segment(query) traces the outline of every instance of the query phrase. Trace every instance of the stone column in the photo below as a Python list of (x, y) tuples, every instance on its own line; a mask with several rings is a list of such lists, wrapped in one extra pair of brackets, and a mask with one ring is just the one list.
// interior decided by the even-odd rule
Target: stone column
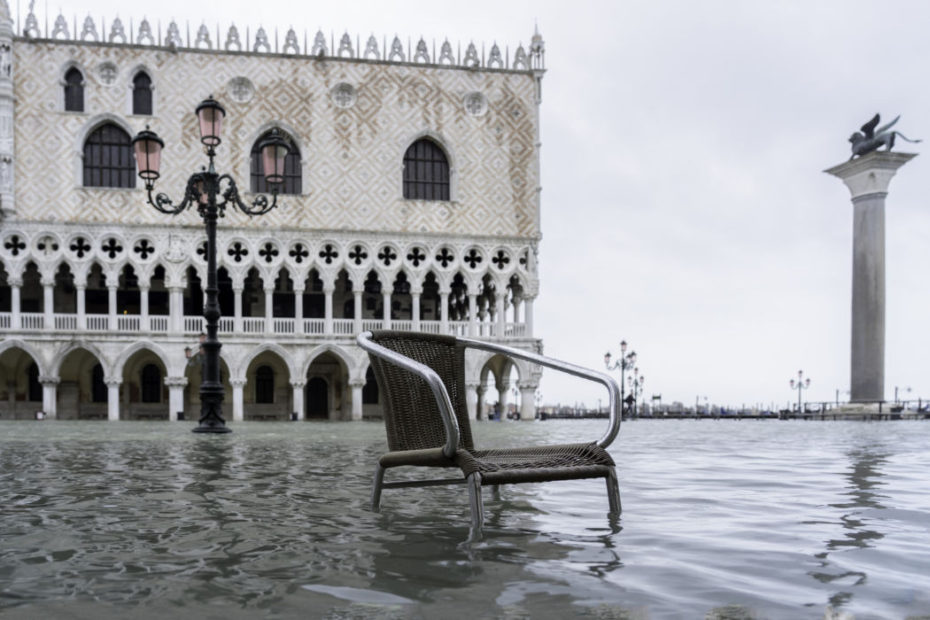
[(9, 277), (8, 281), (11, 291), (11, 329), (20, 329), (22, 325), (21, 312), (21, 296), (22, 278)]
[(841, 179), (850, 191), (853, 207), (853, 252), (850, 400), (855, 403), (884, 401), (885, 287), (885, 200), (890, 182), (897, 170), (916, 154), (876, 151), (824, 171)]
[(293, 292), (294, 296), (294, 318), (295, 322), (294, 333), (299, 335), (304, 333), (303, 324), (303, 298), (304, 288), (295, 288)]
[(420, 308), (421, 290), (412, 290), (411, 295), (412, 327), (413, 331), (420, 331), (421, 327), (421, 310)]
[(169, 421), (178, 421), (178, 412), (184, 412), (184, 389), (188, 382), (187, 377), (165, 377), (164, 381), (169, 390)]
[(509, 412), (509, 400), (511, 384), (509, 378), (505, 380), (503, 380), (496, 384), (496, 388), (498, 392), (498, 401), (501, 414), (501, 420), (506, 419), (506, 417)]
[(183, 333), (184, 329), (183, 302), (183, 297), (184, 287), (172, 286), (168, 288), (169, 292), (169, 332), (173, 335), (178, 335)]
[(54, 314), (54, 278), (50, 279), (42, 278), (41, 283), (43, 290), (43, 321), (45, 330), (51, 330), (55, 329)]
[(60, 381), (58, 377), (42, 376), (38, 378), (42, 386), (42, 407), (47, 419), (57, 419), (57, 387)]
[(324, 333), (328, 335), (333, 334), (333, 295), (335, 291), (335, 284), (327, 282), (323, 285), (324, 299)]
[(507, 298), (506, 289), (498, 294), (496, 299), (497, 305), (496, 313), (497, 323), (496, 336), (499, 338), (504, 338), (506, 334), (506, 327), (507, 321), (506, 310)]
[(117, 295), (118, 285), (107, 285), (108, 293), (108, 327), (111, 332), (118, 332), (117, 307)]
[(535, 405), (535, 397), (537, 386), (533, 385), (520, 385), (519, 388), (521, 396), (520, 420), (525, 421), (529, 420), (530, 421), (534, 420), (536, 416)]
[(234, 325), (233, 329), (236, 334), (240, 334), (243, 332), (242, 309), (242, 299), (243, 287), (241, 284), (237, 286), (233, 285), (234, 299)]
[(449, 292), (448, 290), (440, 290), (440, 328), (442, 334), (449, 334), (449, 306), (448, 302)]
[(524, 308), (525, 336), (528, 338), (533, 337), (534, 325), (533, 327), (534, 315), (534, 297), (526, 297), (524, 300)]
[(468, 300), (469, 314), (469, 320), (468, 333), (470, 337), (474, 337), (478, 335), (477, 330), (478, 313), (477, 302), (477, 295), (470, 292), (467, 296)]
[(149, 308), (149, 291), (150, 289), (148, 284), (144, 285), (140, 285), (140, 327), (141, 331), (146, 332), (150, 331)]
[(108, 392), (107, 402), (108, 418), (109, 421), (118, 421), (120, 418), (120, 397), (119, 399), (121, 380), (107, 379), (105, 382), (107, 386)]
[(354, 382), (350, 384), (351, 390), (351, 420), (363, 420), (363, 401), (362, 392), (364, 383)]
[(357, 289), (353, 288), (354, 304), (354, 331), (356, 334), (362, 332), (362, 299), (363, 289)]
[(477, 418), (478, 410), (478, 383), (474, 382), (466, 382), (466, 403), (469, 420), (474, 420)]
[(304, 389), (307, 381), (292, 381), (290, 384), (292, 388), (292, 395), (293, 411), (297, 413), (297, 420), (304, 420), (305, 416), (304, 397)]
[(479, 384), (476, 388), (477, 401), (476, 406), (476, 419), (481, 420), (487, 420), (487, 415), (485, 409), (485, 404), (486, 386), (483, 384)]
[(382, 294), (383, 302), (383, 324), (382, 328), (388, 330), (392, 329), (391, 318), (391, 293), (386, 286)]
[(273, 300), (274, 286), (264, 287), (265, 301), (265, 334), (274, 334), (273, 315)]
[(77, 328), (82, 331), (86, 329), (87, 325), (86, 316), (86, 284), (76, 284), (77, 318)]
[(244, 379), (234, 379), (230, 378), (230, 383), (232, 387), (232, 421), (244, 421), (244, 386), (246, 382)]

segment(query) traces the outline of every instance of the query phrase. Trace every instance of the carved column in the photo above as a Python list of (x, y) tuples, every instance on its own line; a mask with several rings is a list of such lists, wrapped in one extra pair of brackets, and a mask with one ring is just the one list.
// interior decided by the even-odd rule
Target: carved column
[(105, 382), (106, 383), (108, 392), (107, 400), (108, 420), (111, 421), (118, 421), (120, 418), (120, 389), (121, 381), (116, 379), (106, 379)]
[(363, 420), (363, 404), (362, 391), (365, 383), (356, 382), (350, 383), (351, 391), (351, 420)]
[(353, 285), (354, 307), (354, 331), (356, 334), (362, 332), (362, 300), (363, 288), (356, 289)]
[(184, 389), (187, 385), (188, 381), (186, 377), (165, 377), (164, 382), (169, 389), (169, 421), (178, 421), (178, 412), (183, 413), (184, 409)]
[(292, 394), (293, 412), (296, 412), (297, 416), (297, 420), (303, 420), (305, 416), (304, 395), (304, 389), (306, 385), (306, 380), (299, 380), (297, 381), (292, 381), (290, 384), (292, 388)]
[(478, 388), (479, 384), (476, 382), (466, 382), (466, 404), (469, 420), (475, 420), (478, 412)]
[(54, 319), (54, 278), (48, 279), (42, 277), (41, 282), (43, 289), (43, 319), (45, 330), (52, 330), (55, 328)]
[(11, 291), (11, 329), (21, 329), (22, 324), (21, 313), (21, 295), (22, 279), (17, 277), (9, 277), (8, 281)]
[(244, 421), (244, 386), (246, 382), (244, 379), (234, 379), (230, 378), (230, 383), (232, 387), (232, 421)]
[(890, 182), (897, 170), (916, 155), (907, 153), (876, 151), (825, 171), (841, 179), (850, 191), (853, 207), (853, 252), (850, 402), (875, 402), (884, 400), (885, 291), (885, 200)]
[(469, 320), (468, 333), (471, 338), (477, 336), (477, 324), (478, 318), (477, 295), (472, 293), (467, 294), (469, 310)]
[(242, 284), (233, 284), (234, 300), (234, 333), (239, 334), (243, 333), (242, 308), (242, 294), (244, 289)]
[(299, 335), (304, 333), (303, 322), (303, 297), (304, 289), (295, 287), (293, 292), (294, 296), (294, 320), (295, 322), (294, 333)]
[(422, 290), (418, 289), (411, 289), (411, 295), (412, 331), (421, 331), (421, 312), (420, 303)]
[(534, 420), (536, 416), (535, 405), (535, 397), (537, 386), (529, 384), (522, 384), (518, 386), (521, 396), (520, 419), (524, 421), (530, 420)]
[(391, 300), (392, 296), (386, 285), (382, 294), (383, 300), (383, 329), (388, 330), (392, 328), (391, 319)]
[(47, 419), (55, 419), (57, 416), (57, 387), (60, 380), (58, 377), (40, 376), (39, 381), (42, 386), (42, 407)]
[(108, 327), (111, 332), (118, 332), (117, 306), (117, 294), (118, 286), (114, 284), (107, 286), (108, 292)]
[(328, 335), (333, 334), (333, 295), (335, 291), (335, 285), (330, 282), (325, 283), (323, 288), (324, 296), (324, 333)]
[(273, 313), (273, 301), (274, 285), (264, 287), (265, 301), (265, 334), (274, 334)]
[(77, 328), (82, 331), (87, 329), (86, 312), (86, 284), (75, 284), (76, 294), (77, 316)]
[(150, 331), (149, 308), (149, 292), (150, 288), (148, 284), (140, 284), (140, 329), (142, 332), (146, 332)]

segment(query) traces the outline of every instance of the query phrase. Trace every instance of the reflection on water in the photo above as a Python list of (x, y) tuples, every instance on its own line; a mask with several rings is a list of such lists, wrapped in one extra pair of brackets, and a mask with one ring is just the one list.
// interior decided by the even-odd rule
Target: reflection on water
[[(367, 511), (373, 463), (386, 446), (382, 426), (372, 423), (237, 424), (229, 436), (199, 436), (177, 423), (2, 423), (0, 431), (0, 615), (12, 618), (69, 617), (106, 618), (178, 616), (367, 618), (450, 617), (501, 618), (571, 617), (594, 618), (823, 618), (828, 607), (864, 618), (930, 614), (930, 539), (925, 448), (930, 438), (930, 425), (918, 423), (743, 422), (709, 421), (640, 421), (625, 424), (612, 452), (619, 465), (624, 514), (611, 520), (600, 480), (505, 487), (500, 499), (486, 496), (486, 536), (480, 543), (464, 544), (469, 525), (467, 498), (460, 486), (386, 491), (381, 514)], [(530, 441), (573, 442), (601, 434), (597, 421), (544, 423), (477, 424), (476, 433), (482, 446)]]

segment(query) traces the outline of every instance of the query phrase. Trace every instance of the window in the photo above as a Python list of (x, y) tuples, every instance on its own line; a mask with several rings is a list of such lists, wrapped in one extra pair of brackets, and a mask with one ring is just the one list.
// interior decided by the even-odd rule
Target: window
[(161, 402), (161, 373), (158, 367), (153, 364), (148, 364), (142, 368), (141, 379), (142, 395), (141, 399), (143, 403), (157, 403)]
[[(288, 144), (289, 152), (285, 159), (284, 176), (284, 181), (280, 184), (279, 193), (286, 194), (300, 194), (302, 190), (301, 177), (301, 155), (292, 138), (279, 130), (281, 136)], [(260, 136), (253, 145), (251, 153), (250, 169), (251, 191), (257, 193), (266, 193), (270, 191), (264, 177), (264, 171), (261, 159), (260, 148), (261, 143), (272, 133), (269, 131)]]
[(99, 127), (89, 135), (84, 145), (83, 170), (83, 186), (88, 187), (104, 187), (135, 188), (135, 168), (130, 135), (114, 124), (108, 123)]
[(79, 69), (73, 67), (66, 72), (65, 77), (64, 95), (66, 111), (84, 112), (84, 95), (83, 86), (84, 80), (83, 75)]
[(151, 115), (153, 107), (152, 104), (152, 97), (151, 78), (143, 71), (139, 71), (133, 80), (133, 103), (132, 112), (136, 115)]
[(407, 199), (438, 200), (448, 201), (450, 197), (450, 177), (448, 160), (440, 146), (431, 140), (424, 138), (413, 143), (407, 150), (404, 156), (403, 185), (403, 196)]
[(269, 404), (274, 402), (274, 373), (271, 367), (264, 365), (256, 369), (255, 382), (255, 402), (258, 404)]

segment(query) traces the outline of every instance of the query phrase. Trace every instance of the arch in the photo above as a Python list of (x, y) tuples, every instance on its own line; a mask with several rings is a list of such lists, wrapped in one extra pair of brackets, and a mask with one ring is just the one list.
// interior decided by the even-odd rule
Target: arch
[(293, 409), (292, 391), (290, 387), (293, 367), (288, 363), (288, 357), (285, 351), (278, 345), (269, 344), (269, 346), (262, 346), (253, 351), (248, 364), (244, 366), (245, 391), (243, 395), (246, 406), (244, 412), (244, 420), (287, 420)]
[(135, 164), (132, 150), (131, 135), (116, 123), (103, 122), (89, 133), (82, 146), (82, 186), (87, 187), (102, 187), (135, 188)]
[(134, 346), (121, 356), (122, 360), (119, 371), (119, 377), (121, 381), (120, 394), (120, 418), (130, 420), (169, 419), (169, 406), (168, 389), (163, 380), (169, 373), (169, 366), (162, 352), (149, 343), (135, 343), (142, 346)]
[(73, 112), (84, 112), (84, 89), (85, 81), (83, 71), (74, 64), (70, 64), (64, 70), (62, 79), (63, 91), (63, 110)]
[(152, 80), (148, 72), (144, 69), (139, 69), (135, 73), (132, 79), (132, 114), (137, 115), (144, 115), (151, 116), (153, 113), (153, 87)]
[(144, 340), (133, 343), (122, 351), (114, 363), (111, 369), (111, 376), (121, 377), (124, 373), (126, 364), (134, 355), (140, 351), (148, 351), (152, 353), (159, 359), (168, 375), (181, 374), (171, 371), (175, 370), (170, 362), (170, 358), (165, 350), (157, 344), (149, 340)]
[(452, 169), (446, 150), (441, 143), (431, 136), (423, 136), (412, 142), (405, 151), (403, 157), (403, 199), (415, 200), (449, 201), (451, 197), (451, 173)]
[(250, 353), (242, 358), (238, 366), (233, 369), (237, 378), (245, 378), (250, 367), (262, 354), (270, 352), (280, 358), (290, 376), (297, 376), (301, 374), (295, 365), (291, 355), (279, 344), (272, 342), (263, 342), (252, 349)]
[(335, 419), (351, 419), (352, 401), (350, 384), (352, 380), (351, 371), (352, 366), (348, 362), (348, 356), (338, 347), (330, 345), (322, 345), (313, 351), (305, 367), (305, 373), (301, 376), (307, 380), (307, 398), (304, 403), (305, 411), (305, 418), (322, 417), (319, 411), (309, 410), (309, 405), (313, 402), (320, 402), (323, 396), (310, 390), (311, 383), (319, 389), (323, 384), (313, 379), (322, 379), (325, 383), (326, 410), (325, 417)]
[(307, 359), (302, 365), (300, 371), (299, 376), (306, 376), (312, 364), (321, 356), (327, 353), (331, 353), (343, 366), (348, 373), (355, 367), (352, 355), (344, 348), (338, 345), (327, 343), (315, 347), (310, 353)]
[(62, 376), (62, 368), (66, 359), (73, 353), (77, 351), (85, 351), (96, 359), (103, 367), (105, 374), (111, 370), (106, 363), (106, 359), (101, 350), (97, 345), (92, 342), (82, 340), (74, 341), (68, 343), (54, 355), (52, 363), (47, 371), (53, 376)]
[[(291, 134), (276, 126), (281, 137), (288, 143), (289, 151), (285, 158), (284, 173), (284, 180), (279, 189), (279, 193), (298, 195), (302, 193), (302, 181), (301, 152), (298, 144)], [(257, 139), (253, 141), (250, 153), (250, 191), (257, 193), (267, 193), (271, 191), (264, 178), (264, 171), (260, 151), (260, 145), (270, 134), (273, 128), (259, 135)]]

